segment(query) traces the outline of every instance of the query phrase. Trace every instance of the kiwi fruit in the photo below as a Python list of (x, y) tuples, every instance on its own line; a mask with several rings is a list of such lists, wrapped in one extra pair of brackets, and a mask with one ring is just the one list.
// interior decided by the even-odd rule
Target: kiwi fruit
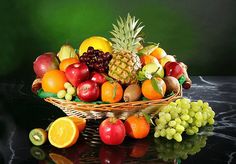
[(139, 85), (137, 84), (132, 84), (130, 85), (125, 89), (123, 97), (124, 101), (127, 102), (137, 101), (141, 96), (141, 89)]
[(44, 129), (40, 128), (34, 128), (36, 129), (32, 129), (29, 134), (29, 138), (33, 145), (38, 146), (43, 145), (47, 140), (47, 133)]
[(177, 93), (180, 89), (180, 85), (178, 80), (174, 77), (170, 76), (165, 76), (163, 80), (165, 81), (166, 87), (166, 93), (171, 93), (173, 91), (175, 93)]

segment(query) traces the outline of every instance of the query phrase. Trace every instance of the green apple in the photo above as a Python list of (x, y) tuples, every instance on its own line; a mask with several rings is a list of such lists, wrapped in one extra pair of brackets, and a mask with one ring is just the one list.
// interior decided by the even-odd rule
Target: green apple
[(164, 57), (159, 60), (161, 61), (159, 61), (162, 67), (164, 67), (166, 63), (170, 61), (170, 62), (174, 62), (177, 60), (174, 58), (175, 57), (171, 55), (168, 55), (164, 56)]
[(146, 64), (142, 69), (142, 72), (145, 74), (146, 78), (150, 79), (154, 76), (160, 76), (158, 77), (163, 78), (164, 76), (164, 70), (162, 66), (158, 63), (148, 63), (150, 64)]

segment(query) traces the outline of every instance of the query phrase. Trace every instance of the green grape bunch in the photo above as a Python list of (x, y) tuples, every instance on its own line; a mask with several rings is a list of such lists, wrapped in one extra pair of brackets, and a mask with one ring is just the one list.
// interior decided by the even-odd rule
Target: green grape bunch
[(168, 105), (164, 105), (160, 108), (156, 118), (155, 121), (156, 127), (155, 125), (155, 130), (154, 137), (158, 138), (159, 137), (164, 137), (168, 139), (169, 140), (174, 139), (178, 142), (182, 142), (182, 135), (184, 132), (188, 135), (193, 135), (197, 133), (198, 133), (200, 127), (203, 127), (208, 124), (213, 126), (214, 122), (214, 119), (215, 113), (212, 109), (207, 102), (203, 102), (202, 100), (199, 100), (195, 102), (191, 102), (190, 100), (186, 98), (181, 98), (183, 99), (178, 99), (174, 102), (169, 103)]

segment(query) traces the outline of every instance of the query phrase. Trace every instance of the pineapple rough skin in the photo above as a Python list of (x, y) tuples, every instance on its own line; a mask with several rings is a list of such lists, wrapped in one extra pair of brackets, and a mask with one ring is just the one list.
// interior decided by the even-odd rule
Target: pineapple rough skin
[(111, 39), (113, 43), (112, 45), (113, 49), (113, 51), (112, 58), (109, 64), (109, 70), (108, 75), (116, 80), (122, 84), (129, 84), (136, 83), (137, 81), (137, 73), (138, 71), (141, 67), (141, 62), (138, 55), (137, 54), (138, 47), (140, 47), (140, 42), (144, 39), (139, 35), (144, 26), (139, 26), (142, 24), (137, 22), (140, 20), (136, 20), (135, 17), (132, 17), (128, 14), (127, 18), (121, 19), (117, 20), (117, 26), (113, 24), (113, 31), (110, 33), (115, 37)]

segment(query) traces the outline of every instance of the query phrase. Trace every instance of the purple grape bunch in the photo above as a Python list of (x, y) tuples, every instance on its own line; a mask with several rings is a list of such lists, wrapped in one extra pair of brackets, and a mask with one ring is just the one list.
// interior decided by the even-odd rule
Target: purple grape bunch
[(90, 70), (91, 71), (96, 71), (102, 73), (107, 73), (109, 68), (108, 65), (111, 59), (112, 59), (112, 55), (108, 52), (104, 53), (104, 52), (99, 50), (95, 50), (92, 46), (88, 47), (87, 52), (84, 52), (82, 56), (80, 56), (79, 60), (82, 62), (86, 63)]

